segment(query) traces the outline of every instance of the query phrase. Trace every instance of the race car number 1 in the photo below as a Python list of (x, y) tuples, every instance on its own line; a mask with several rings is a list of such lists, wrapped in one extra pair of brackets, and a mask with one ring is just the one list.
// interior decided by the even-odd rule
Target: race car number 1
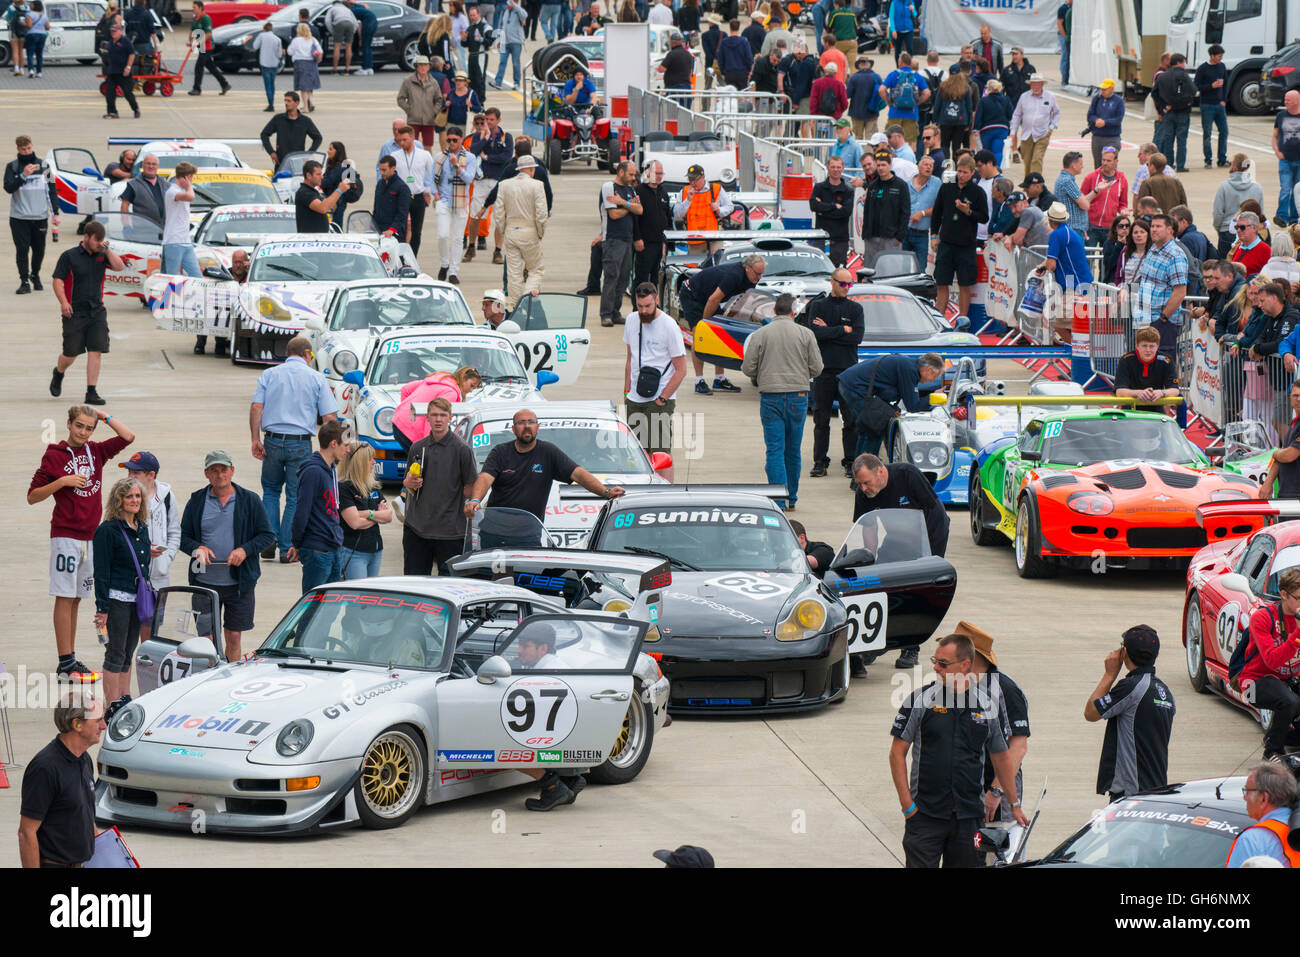
[(537, 676), (521, 677), (510, 685), (501, 701), (501, 719), (505, 729), (512, 739), (522, 745), (528, 745), (539, 733), (552, 737), (551, 746), (558, 746), (572, 731), (576, 724), (578, 709), (576, 697), (572, 689), (562, 679)]
[(857, 653), (884, 649), (886, 640), (888, 611), (887, 595), (882, 593), (854, 596), (846, 596), (842, 598), (847, 611), (849, 628), (848, 652)]

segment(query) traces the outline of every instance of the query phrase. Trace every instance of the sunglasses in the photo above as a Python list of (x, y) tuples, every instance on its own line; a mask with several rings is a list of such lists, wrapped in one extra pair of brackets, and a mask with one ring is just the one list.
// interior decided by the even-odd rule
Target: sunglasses
[(944, 668), (952, 667), (960, 663), (957, 661), (948, 661), (931, 655), (930, 660), (933, 665)]
[(853, 285), (853, 281), (838, 281), (837, 279), (836, 284), (845, 289), (849, 288)]
[(1130, 228), (1131, 224), (1127, 222), (1116, 223), (1116, 229), (1117, 231)]
[(1257, 228), (1252, 224), (1240, 223), (1235, 225), (1236, 231), (1241, 231), (1252, 228)]

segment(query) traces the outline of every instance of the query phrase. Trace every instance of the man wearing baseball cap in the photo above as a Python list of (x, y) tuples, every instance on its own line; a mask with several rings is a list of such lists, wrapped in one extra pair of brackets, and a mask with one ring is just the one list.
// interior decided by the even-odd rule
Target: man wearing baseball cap
[[(139, 482), (144, 490), (149, 519), (148, 530), (151, 544), (150, 582), (156, 590), (170, 585), (170, 567), (179, 549), (181, 538), (181, 508), (172, 495), (170, 485), (157, 481), (159, 462), (151, 452), (140, 451), (133, 454), (127, 461), (119, 463), (119, 467), (127, 470), (129, 476)], [(151, 632), (152, 621), (141, 623), (140, 641), (147, 640)]]
[(1101, 167), (1103, 150), (1109, 147), (1118, 153), (1122, 146), (1122, 124), (1125, 114), (1124, 96), (1115, 96), (1116, 84), (1112, 78), (1102, 79), (1098, 93), (1093, 96), (1087, 112), (1088, 129), (1091, 136), (1091, 149), (1095, 167)]
[[(973, 646), (972, 673), (994, 703), (1014, 769), (1017, 794), (1023, 795), (1022, 763), (1027, 752), (1030, 730), (1027, 699), (1017, 683), (999, 670), (998, 660), (993, 648), (994, 639), (990, 633), (966, 621), (960, 621), (953, 632), (969, 638)], [(1010, 803), (999, 785), (991, 759), (986, 755), (984, 772), (986, 820), (1009, 822), (1014, 820)]]
[[(1089, 697), (1083, 713), (1088, 722), (1107, 720), (1097, 780), (1097, 794), (1107, 793), (1112, 802), (1130, 794), (1165, 786), (1167, 782), (1168, 748), (1175, 711), (1174, 698), (1168, 686), (1155, 675), (1155, 662), (1160, 648), (1157, 632), (1148, 625), (1138, 624), (1123, 632), (1121, 646), (1106, 655), (1102, 679)], [(1125, 678), (1117, 680), (1121, 665), (1128, 670)]]
[(663, 862), (666, 868), (715, 868), (714, 858), (706, 849), (697, 846), (683, 845), (673, 850), (658, 850), (653, 853), (654, 857)]
[(1040, 171), (1027, 175), (1020, 185), (1031, 202), (1039, 209), (1045, 213), (1057, 202), (1056, 196), (1047, 188), (1045, 179)]

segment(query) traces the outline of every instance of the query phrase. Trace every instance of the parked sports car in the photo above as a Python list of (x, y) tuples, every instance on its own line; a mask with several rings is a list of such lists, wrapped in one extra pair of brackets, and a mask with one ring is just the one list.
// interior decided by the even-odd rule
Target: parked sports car
[[(200, 168), (192, 179), (196, 199), (191, 204), (191, 223), (197, 225), (208, 211), (219, 206), (279, 205), (281, 200), (269, 177), (261, 171), (241, 168)], [(109, 187), (106, 204), (108, 210), (120, 210), (121, 196), (126, 187), (126, 182), (118, 182)]]
[(812, 573), (785, 516), (768, 495), (785, 495), (784, 487), (725, 486), (667, 486), (635, 490), (606, 504), (591, 533), (588, 547), (610, 552), (624, 551), (671, 559), (674, 579), (664, 598), (658, 622), (660, 638), (651, 647), (673, 685), (669, 711), (700, 713), (772, 713), (813, 709), (844, 698), (848, 689), (848, 617), (835, 592)]
[[(96, 809), (97, 820), (191, 830), (195, 812), (202, 812), (205, 831), (281, 835), (360, 824), (374, 828), (397, 827), (424, 805), (529, 781), (516, 769), (542, 767), (591, 768), (618, 784), (642, 767), (666, 713), (667, 684), (655, 663), (639, 651), (649, 626), (645, 621), (606, 612), (569, 610), (561, 600), (505, 583), (464, 579), (389, 577), (324, 585), (302, 596), (254, 655), (232, 664), (221, 661), (211, 641), (214, 593), (207, 591), (201, 604), (184, 600), (174, 623), (168, 616), (172, 588), (162, 592), (155, 645), (141, 653), (174, 655), (209, 667), (139, 696), (115, 715), (100, 749)], [(516, 655), (519, 641), (546, 633), (557, 642), (556, 658), (546, 668), (527, 668)], [(629, 711), (638, 715), (640, 735), (628, 740)], [(561, 567), (564, 553), (551, 552), (550, 561)]]
[[(44, 11), (50, 22), (44, 49), (45, 62), (61, 62), (73, 60), (85, 66), (99, 62), (95, 41), (95, 27), (105, 10), (105, 5), (97, 0), (45, 0)], [(0, 18), (0, 67), (12, 67), (12, 36), (7, 20)]]
[[(568, 456), (607, 485), (630, 487), (652, 484), (668, 484), (658, 473), (673, 466), (671, 456), (660, 451), (648, 456), (611, 401), (586, 401), (578, 402), (548, 402), (536, 407), (539, 437), (558, 446)], [(546, 529), (562, 548), (583, 548), (604, 503), (580, 487), (555, 482), (546, 508)], [(472, 449), (480, 471), (492, 446), (513, 440), (512, 419), (520, 403), (477, 403), (464, 405), (465, 414), (459, 418), (454, 430)], [(404, 463), (399, 464), (398, 475), (404, 474)]]
[[(1207, 532), (1197, 524), (1196, 507), (1204, 503), (1248, 500), (1257, 487), (1247, 479), (1211, 466), (1202, 452), (1185, 437), (1170, 415), (1105, 409), (1055, 412), (1033, 418), (1016, 439), (1004, 438), (981, 451), (971, 476), (970, 517), (972, 537), (978, 546), (1013, 540), (1017, 574), (1026, 578), (1053, 576), (1059, 563), (1092, 562), (1101, 556), (1111, 568), (1154, 559), (1191, 558), (1207, 544)], [(1257, 519), (1242, 520), (1251, 532), (1262, 523)]]
[(376, 236), (304, 234), (264, 240), (254, 249), (248, 280), (242, 284), (206, 268), (203, 279), (154, 273), (145, 280), (145, 293), (159, 328), (188, 333), (228, 336), (232, 339), (231, 361), (273, 364), (284, 360), (287, 341), (302, 331), (307, 320), (320, 318), (335, 288), (344, 281), (364, 279), (416, 278), (415, 260), (408, 247)]
[(675, 201), (682, 189), (688, 185), (687, 171), (692, 164), (702, 166), (708, 184), (717, 184), (730, 193), (737, 186), (736, 149), (726, 144), (718, 134), (710, 130), (678, 135), (661, 131), (646, 132), (640, 139), (638, 168), (646, 169), (651, 162), (658, 161), (664, 166), (663, 185)]
[(211, 17), (214, 28), (228, 25), (234, 23), (261, 21), (283, 8), (286, 4), (256, 0), (215, 0), (215, 2), (205, 5), (204, 12)]

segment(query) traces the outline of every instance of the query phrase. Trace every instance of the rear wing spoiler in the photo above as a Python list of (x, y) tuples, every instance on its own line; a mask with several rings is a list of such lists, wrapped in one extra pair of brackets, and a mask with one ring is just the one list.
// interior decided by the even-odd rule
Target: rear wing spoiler
[[(636, 486), (627, 488), (627, 495), (639, 495), (643, 493), (684, 492), (715, 494), (751, 494), (773, 499), (783, 499), (789, 495), (787, 486), (772, 484), (697, 484), (663, 484)], [(561, 500), (578, 500), (599, 498), (595, 494), (577, 486), (561, 485), (559, 491)]]
[(638, 593), (661, 590), (672, 583), (671, 564), (663, 559), (620, 552), (582, 551), (561, 549), (491, 549), (455, 557), (447, 563), (454, 575), (467, 576), (486, 569), (496, 578), (508, 578), (522, 587), (538, 589), (536, 577), (541, 575), (556, 576), (566, 571), (589, 572), (639, 576)]
[(729, 241), (735, 242), (768, 239), (783, 239), (827, 242), (829, 238), (827, 231), (815, 229), (790, 230), (782, 229), (762, 229), (758, 230), (668, 230), (663, 233), (665, 243)]
[[(1108, 395), (1066, 396), (1021, 396), (991, 395), (989, 396), (976, 396), (975, 400), (978, 405), (991, 406), (1014, 406), (1018, 408), (1025, 406), (1042, 407), (1070, 407), (1087, 406), (1094, 407), (1117, 406), (1133, 409), (1138, 403), (1137, 397)], [(1180, 396), (1161, 397), (1154, 402), (1144, 402), (1143, 405), (1180, 405), (1185, 400)]]
[(167, 143), (178, 143), (215, 142), (231, 146), (244, 145), (261, 145), (261, 140), (257, 138), (196, 137), (165, 137), (152, 136), (148, 137), (107, 137), (107, 146), (141, 146), (152, 142)]
[(1290, 519), (1300, 519), (1300, 501), (1290, 500), (1237, 500), (1202, 504), (1196, 508), (1197, 523), (1204, 528), (1208, 522), (1218, 519), (1226, 520), (1236, 518), (1246, 519), (1262, 518), (1267, 525)]
[(772, 192), (730, 192), (728, 197), (734, 202), (743, 204), (747, 206), (777, 206), (778, 199), (777, 194)]

